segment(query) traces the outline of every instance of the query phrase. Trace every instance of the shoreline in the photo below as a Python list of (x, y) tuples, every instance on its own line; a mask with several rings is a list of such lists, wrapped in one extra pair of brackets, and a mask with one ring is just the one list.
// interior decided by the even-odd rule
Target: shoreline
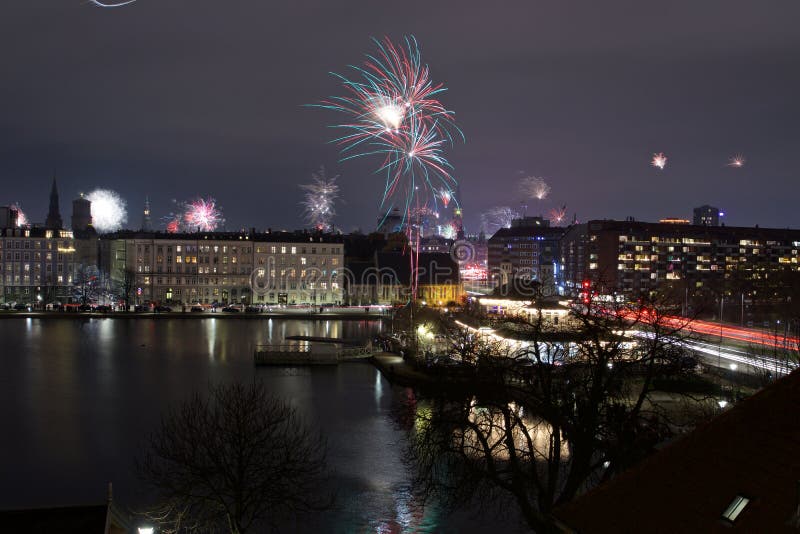
[(172, 319), (226, 319), (254, 320), (263, 319), (296, 319), (319, 320), (327, 319), (342, 320), (383, 320), (390, 319), (389, 315), (377, 313), (348, 313), (326, 312), (319, 313), (277, 312), (250, 313), (208, 312), (118, 312), (56, 312), (52, 311), (42, 312), (5, 311), (0, 313), (0, 320), (7, 319), (92, 319), (149, 319), (153, 320)]

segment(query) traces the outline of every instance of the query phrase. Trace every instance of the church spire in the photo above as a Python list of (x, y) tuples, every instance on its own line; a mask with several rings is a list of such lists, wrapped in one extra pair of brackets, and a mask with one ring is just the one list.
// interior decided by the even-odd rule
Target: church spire
[(60, 213), (58, 192), (56, 182), (56, 177), (54, 173), (50, 197), (49, 209), (45, 224), (45, 228), (53, 230), (59, 230), (63, 228), (63, 222)]
[(152, 226), (150, 214), (150, 208), (149, 197), (146, 197), (145, 199), (141, 229), (144, 231), (152, 231)]

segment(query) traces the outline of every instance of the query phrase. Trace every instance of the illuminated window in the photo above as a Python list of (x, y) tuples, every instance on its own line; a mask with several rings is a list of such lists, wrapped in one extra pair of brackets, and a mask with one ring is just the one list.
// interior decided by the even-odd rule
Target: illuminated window
[(749, 503), (751, 500), (738, 494), (725, 510), (722, 515), (723, 518), (733, 523)]

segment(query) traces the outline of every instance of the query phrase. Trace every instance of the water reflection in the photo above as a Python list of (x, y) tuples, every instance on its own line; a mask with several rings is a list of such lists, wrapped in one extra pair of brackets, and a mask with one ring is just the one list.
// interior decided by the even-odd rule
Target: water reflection
[(5, 429), (4, 450), (6, 461), (0, 463), (0, 480), (17, 482), (0, 486), (0, 508), (95, 502), (104, 502), (108, 482), (113, 480), (115, 497), (122, 503), (135, 506), (143, 497), (142, 488), (132, 472), (132, 461), (145, 435), (156, 425), (163, 410), (213, 382), (262, 379), (275, 394), (285, 398), (328, 437), (330, 462), (340, 499), (336, 510), (293, 530), (331, 532), (479, 532), (485, 529), (463, 516), (442, 517), (434, 507), (416, 503), (410, 490), (410, 474), (402, 459), (405, 431), (394, 415), (399, 398), (410, 395), (410, 390), (391, 386), (370, 364), (359, 363), (313, 368), (254, 368), (253, 351), (258, 344), (281, 344), (289, 334), (367, 339), (379, 331), (380, 323), (363, 321), (179, 319), (7, 319), (0, 322), (0, 337), (5, 345), (0, 353), (0, 415)]

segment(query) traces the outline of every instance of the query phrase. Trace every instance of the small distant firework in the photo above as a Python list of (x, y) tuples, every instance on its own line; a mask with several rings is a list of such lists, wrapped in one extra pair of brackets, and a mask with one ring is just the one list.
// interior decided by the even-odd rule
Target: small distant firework
[(566, 212), (567, 208), (565, 204), (563, 206), (556, 208), (552, 209), (549, 213), (549, 218), (553, 226), (557, 226), (561, 224), (564, 220), (566, 216)]
[(412, 223), (416, 223), (420, 221), (427, 222), (440, 217), (440, 214), (434, 209), (430, 207), (426, 206), (420, 206), (420, 207), (409, 209), (409, 216)]
[(221, 211), (213, 198), (199, 198), (185, 204), (182, 219), (183, 224), (181, 229), (185, 228), (186, 230), (190, 231), (213, 232), (225, 222)]
[(166, 215), (160, 218), (161, 224), (164, 225), (166, 233), (176, 233), (186, 231), (182, 222), (185, 203), (179, 203), (177, 199), (172, 199), (171, 202), (173, 206), (173, 210)]
[(664, 153), (655, 153), (652, 158), (651, 165), (660, 169), (660, 171), (664, 169), (667, 163), (667, 158)]
[(741, 154), (737, 154), (730, 158), (727, 167), (739, 168), (743, 167), (746, 161), (745, 157)]
[(179, 218), (174, 218), (167, 221), (166, 224), (166, 232), (171, 234), (178, 233), (181, 229), (181, 222)]
[(442, 189), (440, 192), (439, 196), (441, 200), (444, 207), (447, 208), (449, 204), (453, 197), (451, 191), (447, 189)]
[(542, 200), (546, 198), (550, 191), (550, 187), (543, 178), (534, 176), (529, 176), (522, 179), (520, 183), (520, 189), (523, 194), (531, 198)]
[(498, 206), (488, 210), (481, 215), (482, 224), (485, 232), (490, 235), (502, 228), (510, 228), (513, 220), (521, 217), (520, 213), (512, 208), (507, 206)]
[(21, 208), (19, 203), (17, 202), (9, 206), (13, 209), (17, 211), (17, 227), (24, 227), (29, 225), (29, 221), (28, 221), (27, 217)]
[(332, 218), (336, 215), (335, 210), (335, 202), (338, 197), (339, 187), (335, 182), (339, 175), (329, 178), (326, 175), (325, 168), (321, 167), (318, 173), (312, 173), (312, 183), (300, 185), (300, 188), (305, 191), (304, 199), (301, 203), (304, 208), (304, 213), (307, 221), (318, 230), (327, 231), (332, 228)]
[(127, 221), (127, 212), (126, 201), (120, 197), (120, 195), (114, 191), (106, 189), (96, 189), (85, 196), (91, 203), (91, 214), (93, 227), (99, 232), (104, 233), (119, 230)]
[(452, 221), (444, 225), (438, 227), (438, 234), (447, 239), (456, 239), (458, 232), (458, 226)]

